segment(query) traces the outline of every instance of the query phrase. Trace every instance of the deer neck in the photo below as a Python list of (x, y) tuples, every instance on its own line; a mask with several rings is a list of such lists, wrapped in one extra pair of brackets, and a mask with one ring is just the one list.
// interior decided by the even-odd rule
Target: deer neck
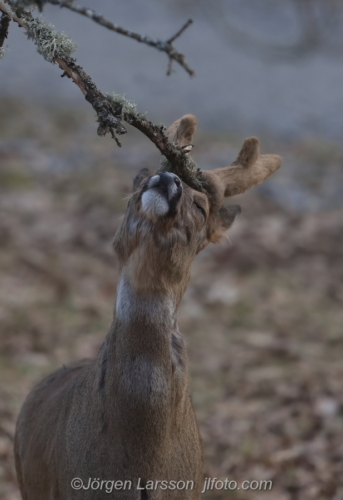
[(144, 287), (138, 287), (133, 282), (125, 271), (121, 273), (118, 286), (115, 313), (116, 323), (128, 329), (138, 323), (164, 330), (174, 328), (177, 320), (177, 312), (179, 299), (177, 294), (173, 289), (160, 288), (148, 289)]
[(129, 269), (123, 267), (119, 280), (115, 313), (115, 318), (108, 336), (99, 354), (99, 366), (98, 389), (111, 397), (114, 386), (116, 393), (120, 392), (126, 401), (126, 395), (130, 394), (130, 404), (134, 404), (136, 394), (140, 404), (144, 402), (149, 404), (157, 398), (161, 403), (168, 400), (171, 389), (174, 394), (180, 393), (180, 398), (187, 384), (187, 355), (183, 339), (179, 332), (177, 324), (177, 311), (185, 286), (165, 286), (163, 277), (156, 277), (154, 288), (137, 285)]

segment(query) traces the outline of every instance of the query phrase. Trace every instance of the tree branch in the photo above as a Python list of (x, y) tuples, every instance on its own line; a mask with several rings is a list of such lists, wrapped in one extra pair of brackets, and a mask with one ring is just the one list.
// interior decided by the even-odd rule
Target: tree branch
[(7, 38), (8, 34), (8, 31), (11, 18), (7, 14), (3, 13), (2, 14), (0, 21), (0, 51), (3, 50), (3, 46), (6, 38)]
[[(94, 21), (100, 25), (110, 30), (135, 40), (138, 42), (143, 43), (167, 54), (169, 61), (167, 75), (170, 75), (172, 71), (171, 68), (173, 61), (177, 62), (190, 76), (194, 76), (195, 72), (187, 63), (183, 54), (179, 52), (174, 48), (173, 43), (193, 22), (191, 18), (182, 26), (178, 32), (167, 40), (163, 41), (125, 29), (113, 23), (91, 9), (81, 6), (74, 5), (70, 0), (25, 0), (24, 4), (28, 1), (35, 3), (42, 9), (43, 3), (48, 3), (69, 9)], [(21, 4), (20, 0), (17, 4)]]
[(98, 134), (102, 136), (110, 133), (119, 146), (120, 144), (115, 134), (121, 135), (128, 132), (122, 123), (122, 120), (139, 130), (150, 139), (165, 157), (168, 162), (163, 164), (162, 169), (167, 167), (178, 175), (188, 184), (199, 190), (203, 190), (203, 183), (199, 170), (194, 162), (188, 155), (186, 150), (179, 147), (169, 141), (164, 132), (165, 127), (155, 125), (142, 114), (137, 111), (135, 105), (122, 96), (114, 95), (105, 95), (98, 89), (89, 76), (70, 54), (75, 48), (72, 42), (64, 35), (55, 31), (53, 27), (34, 17), (29, 12), (22, 12), (21, 16), (14, 13), (9, 2), (4, 5), (4, 0), (0, 0), (0, 11), (9, 16), (20, 26), (24, 28), (29, 39), (33, 40), (37, 47), (38, 52), (47, 60), (53, 63), (57, 63), (63, 71), (63, 76), (68, 76), (79, 88), (86, 99), (97, 113), (98, 129)]

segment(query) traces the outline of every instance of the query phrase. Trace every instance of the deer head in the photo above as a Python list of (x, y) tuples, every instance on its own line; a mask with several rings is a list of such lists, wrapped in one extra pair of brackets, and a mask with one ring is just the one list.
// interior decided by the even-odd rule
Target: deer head
[[(152, 175), (148, 169), (142, 169), (133, 181), (133, 194), (129, 201), (125, 215), (114, 241), (114, 247), (121, 263), (125, 268), (138, 289), (171, 288), (188, 282), (189, 266), (195, 255), (210, 243), (217, 243), (230, 227), (241, 210), (238, 205), (224, 205), (225, 198), (242, 193), (248, 189), (261, 183), (281, 166), (282, 158), (276, 155), (259, 155), (259, 140), (253, 137), (246, 140), (235, 162), (229, 166), (201, 173), (204, 187), (203, 191), (197, 191), (185, 183), (175, 173), (160, 171)], [(181, 148), (189, 152), (196, 127), (196, 118), (192, 115), (186, 115), (171, 125), (167, 131), (167, 137)]]

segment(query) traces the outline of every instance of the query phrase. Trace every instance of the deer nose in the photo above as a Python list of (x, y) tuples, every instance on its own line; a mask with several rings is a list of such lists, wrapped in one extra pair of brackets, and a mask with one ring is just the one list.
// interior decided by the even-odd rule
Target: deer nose
[(152, 177), (151, 177), (148, 183), (148, 189), (153, 188), (158, 188), (162, 191), (166, 193), (169, 202), (170, 201), (175, 198), (180, 198), (182, 191), (182, 184), (180, 178), (176, 175), (172, 173), (168, 172), (162, 172)]

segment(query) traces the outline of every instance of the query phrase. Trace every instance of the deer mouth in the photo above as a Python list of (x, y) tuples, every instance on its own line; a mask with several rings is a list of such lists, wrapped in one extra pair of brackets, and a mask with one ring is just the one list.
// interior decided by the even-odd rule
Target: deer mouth
[(177, 175), (167, 172), (162, 172), (150, 178), (145, 187), (141, 199), (141, 206), (144, 213), (149, 217), (161, 217), (169, 215), (176, 215), (177, 207), (182, 195), (182, 183)]

